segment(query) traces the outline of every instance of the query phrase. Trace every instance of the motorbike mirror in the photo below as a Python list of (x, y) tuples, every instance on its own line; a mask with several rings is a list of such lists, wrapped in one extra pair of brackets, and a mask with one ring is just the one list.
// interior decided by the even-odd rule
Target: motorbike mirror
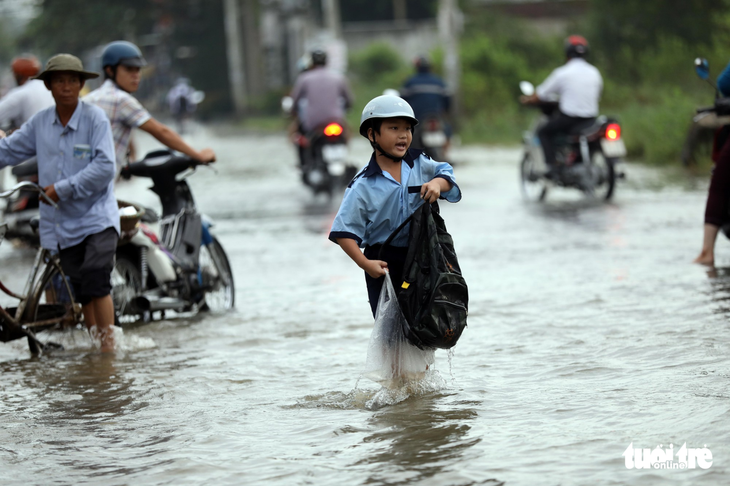
[(203, 91), (197, 90), (192, 94), (192, 102), (197, 105), (201, 103), (205, 98), (205, 94)]
[(396, 96), (400, 97), (400, 94), (398, 90), (390, 88), (383, 90), (383, 95), (387, 95)]
[(535, 89), (533, 84), (527, 81), (521, 81), (519, 84), (520, 89), (523, 95), (527, 96), (531, 96), (535, 93)]
[(707, 59), (703, 58), (696, 58), (694, 62), (695, 70), (699, 78), (703, 80), (709, 80), (709, 63)]
[(286, 114), (290, 114), (292, 113), (293, 105), (294, 105), (293, 100), (290, 96), (286, 96), (282, 98), (281, 103), (281, 107), (282, 111)]

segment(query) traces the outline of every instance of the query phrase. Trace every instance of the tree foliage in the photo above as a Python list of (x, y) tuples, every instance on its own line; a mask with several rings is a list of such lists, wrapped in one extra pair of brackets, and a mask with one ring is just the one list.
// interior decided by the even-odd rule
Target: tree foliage
[(728, 0), (661, 0), (617, 1), (591, 0), (591, 32), (593, 45), (611, 67), (627, 77), (635, 77), (639, 68), (636, 61), (647, 53), (655, 52), (668, 42), (679, 41), (686, 46), (700, 48), (711, 48), (719, 34), (727, 32), (729, 4)]

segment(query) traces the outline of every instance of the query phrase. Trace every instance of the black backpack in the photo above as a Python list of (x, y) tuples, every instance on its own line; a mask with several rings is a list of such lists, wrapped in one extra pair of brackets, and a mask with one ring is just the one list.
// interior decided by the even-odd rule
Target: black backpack
[(468, 290), (460, 269), (453, 245), (453, 241), (446, 229), (443, 218), (439, 215), (437, 203), (432, 204), (423, 204), (390, 235), (383, 246), (387, 246), (406, 224), (410, 221), (409, 244), (403, 272), (403, 282), (393, 282), (398, 294), (398, 300), (406, 322), (404, 333), (409, 341), (420, 348), (434, 348), (449, 349), (455, 345), (467, 324)]

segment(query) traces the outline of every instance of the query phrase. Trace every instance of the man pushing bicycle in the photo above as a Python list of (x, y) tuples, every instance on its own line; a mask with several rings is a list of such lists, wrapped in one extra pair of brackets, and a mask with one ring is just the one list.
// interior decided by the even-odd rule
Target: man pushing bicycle
[(113, 327), (114, 313), (110, 279), (119, 231), (119, 213), (114, 195), (115, 159), (114, 143), (109, 120), (100, 108), (79, 100), (79, 93), (87, 79), (96, 78), (98, 74), (84, 71), (81, 60), (69, 54), (59, 54), (49, 59), (44, 71), (37, 76), (51, 92), (56, 105), (41, 111), (32, 117), (18, 130), (8, 137), (0, 140), (0, 168), (10, 165), (16, 165), (33, 156), (37, 156), (40, 184), (49, 198), (58, 204), (58, 209), (42, 203), (40, 225), (41, 245), (47, 247), (49, 241), (57, 241), (62, 268), (73, 284), (76, 300), (82, 304), (85, 322), (92, 336), (100, 342), (102, 351), (112, 351), (114, 347)]

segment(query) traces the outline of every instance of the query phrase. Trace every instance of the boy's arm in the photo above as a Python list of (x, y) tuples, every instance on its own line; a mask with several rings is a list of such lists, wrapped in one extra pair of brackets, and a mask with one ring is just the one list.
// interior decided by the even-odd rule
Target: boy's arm
[(385, 275), (387, 267), (387, 262), (380, 260), (371, 260), (367, 259), (360, 249), (357, 243), (354, 239), (346, 238), (337, 238), (336, 241), (347, 255), (361, 268), (373, 278), (378, 278)]
[(437, 177), (422, 185), (420, 193), (422, 199), (429, 203), (432, 203), (438, 200), (441, 194), (450, 191), (453, 186), (449, 181), (442, 177)]
[(214, 151), (209, 148), (198, 151), (189, 146), (178, 134), (168, 127), (155, 119), (151, 118), (140, 126), (139, 128), (149, 133), (163, 144), (172, 149), (180, 152), (200, 162), (205, 163), (215, 162), (216, 158)]

